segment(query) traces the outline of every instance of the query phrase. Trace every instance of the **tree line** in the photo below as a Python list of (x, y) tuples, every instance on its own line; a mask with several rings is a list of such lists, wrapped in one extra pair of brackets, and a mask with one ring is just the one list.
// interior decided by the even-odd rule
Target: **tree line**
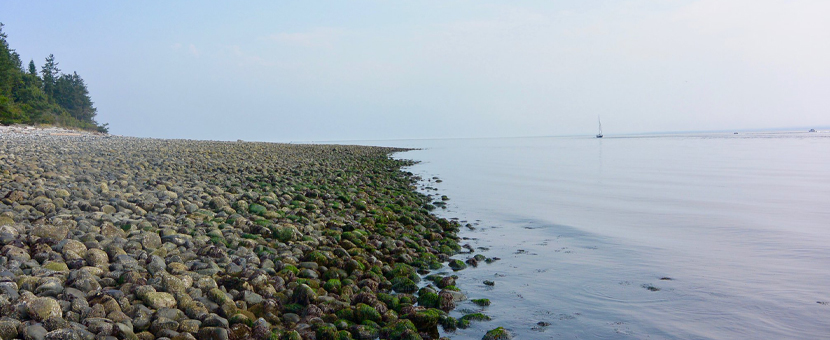
[(2, 30), (4, 25), (0, 22), (0, 124), (6, 125), (15, 124), (46, 124), (97, 131), (107, 132), (107, 124), (100, 124), (95, 121), (97, 110), (94, 106), (84, 81), (75, 71), (70, 74), (62, 73), (54, 56), (49, 54), (39, 72), (33, 60), (29, 61), (27, 67), (23, 66), (19, 54), (8, 45), (6, 33)]

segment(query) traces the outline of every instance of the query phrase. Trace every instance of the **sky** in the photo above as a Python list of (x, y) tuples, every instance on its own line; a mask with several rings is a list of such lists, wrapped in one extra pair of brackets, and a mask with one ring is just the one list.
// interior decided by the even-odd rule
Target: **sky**
[(62, 72), (76, 71), (85, 80), (98, 112), (97, 121), (108, 124), (112, 134), (146, 137), (221, 140), (310, 141), (539, 136), (595, 134), (599, 116), (606, 135), (666, 131), (746, 130), (830, 125), (830, 0), (728, 0), (427, 1), (22, 1), (0, 0), (0, 17), (9, 42), (27, 64), (31, 58), (39, 66), (53, 53)]

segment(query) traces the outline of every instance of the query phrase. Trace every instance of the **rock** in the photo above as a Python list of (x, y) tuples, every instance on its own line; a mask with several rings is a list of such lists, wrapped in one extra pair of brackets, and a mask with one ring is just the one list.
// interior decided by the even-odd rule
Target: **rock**
[[(63, 292), (64, 288), (60, 280), (56, 278), (46, 278), (42, 282), (35, 291), (35, 294), (42, 296), (49, 296), (56, 297)], [(54, 266), (51, 268), (46, 268), (54, 270)], [(60, 270), (60, 271), (65, 271), (69, 269)]]
[(210, 327), (229, 328), (229, 321), (226, 319), (219, 316), (215, 314), (211, 314), (202, 321), (202, 327)]
[(18, 334), (18, 329), (22, 323), (20, 321), (12, 319), (0, 319), (0, 339), (13, 339), (17, 338)]
[(164, 259), (156, 255), (152, 255), (148, 261), (145, 267), (150, 274), (154, 275), (161, 272), (165, 272), (167, 266)]
[(32, 259), (27, 251), (12, 245), (8, 245), (3, 248), (7, 249), (5, 256), (10, 260), (21, 262), (26, 262)]
[(441, 292), (446, 292), (452, 296), (452, 300), (457, 303), (458, 302), (465, 301), (467, 298), (467, 296), (460, 292), (449, 290), (444, 290)]
[(52, 261), (45, 263), (43, 266), (43, 268), (55, 271), (59, 271), (60, 272), (69, 270), (68, 266), (65, 263), (61, 262), (53, 262)]
[(35, 225), (32, 231), (32, 235), (45, 238), (50, 238), (56, 240), (61, 240), (67, 237), (69, 230), (66, 226), (62, 225), (49, 225), (45, 224), (43, 225)]
[(294, 289), (293, 300), (296, 303), (304, 304), (305, 305), (317, 299), (317, 295), (312, 288), (305, 284), (301, 284), (301, 285)]
[(437, 310), (433, 309), (429, 309), (427, 310), (417, 311), (410, 319), (418, 330), (427, 332), (431, 331), (436, 330), (441, 313)]
[(376, 309), (371, 306), (364, 304), (360, 303), (355, 307), (354, 314), (355, 318), (360, 322), (367, 320), (374, 322), (381, 322), (381, 315)]
[(126, 235), (124, 231), (109, 222), (104, 222), (101, 227), (100, 233), (106, 238), (110, 238), (117, 237), (124, 238)]
[(82, 277), (72, 281), (71, 286), (85, 293), (95, 291), (101, 288), (100, 284), (98, 283), (96, 279), (90, 276), (91, 277)]
[(26, 309), (28, 316), (37, 321), (42, 321), (51, 317), (61, 317), (62, 315), (61, 306), (56, 299), (45, 297), (36, 297), (26, 303)]
[(168, 242), (173, 244), (177, 246), (182, 246), (186, 245), (189, 239), (184, 235), (178, 234), (174, 234), (176, 235), (168, 235), (161, 237), (161, 240), (164, 244)]
[(27, 340), (41, 340), (45, 339), (46, 335), (49, 332), (40, 324), (34, 324), (26, 325), (23, 329), (23, 338)]
[(144, 248), (149, 249), (158, 249), (162, 244), (161, 237), (157, 233), (151, 232), (143, 232), (141, 235), (141, 243)]
[(188, 319), (187, 320), (183, 320), (179, 325), (179, 331), (182, 332), (197, 334), (200, 328), (201, 324), (202, 323), (198, 320)]
[[(13, 218), (6, 216), (0, 216), (0, 226), (9, 226), (14, 224), (15, 222)], [(12, 229), (3, 229), (5, 230), (14, 231), (14, 234), (16, 237), (17, 233), (17, 232)]]
[(125, 324), (121, 323), (115, 323), (113, 332), (115, 336), (121, 339), (128, 340), (137, 340), (139, 339), (134, 332), (132, 328)]
[(456, 307), (456, 303), (455, 305), (456, 300), (451, 291), (443, 290), (438, 294), (438, 308), (446, 312), (448, 312)]
[(513, 338), (511, 333), (502, 327), (498, 327), (487, 332), (481, 340), (509, 340)]
[(168, 293), (162, 292), (151, 292), (144, 294), (143, 301), (147, 303), (148, 307), (155, 309), (166, 308), (175, 308), (177, 303), (173, 295)]
[(449, 267), (455, 271), (457, 271), (465, 269), (467, 267), (465, 263), (463, 261), (455, 259), (456, 260), (451, 260), (449, 263)]
[(179, 275), (183, 274), (188, 270), (187, 266), (181, 263), (177, 262), (173, 262), (167, 265), (167, 271), (171, 274), (175, 275)]
[(441, 279), (437, 284), (438, 288), (442, 289), (449, 286), (454, 286), (455, 284), (455, 278), (451, 276), (447, 276), (442, 278)]
[(48, 332), (44, 338), (44, 340), (90, 340), (94, 338), (94, 334), (89, 332), (77, 329), (65, 328), (67, 329), (61, 329)]
[(68, 198), (70, 195), (69, 191), (68, 191), (64, 189), (58, 189), (54, 191), (55, 196), (57, 197), (64, 198)]
[(256, 305), (262, 302), (264, 298), (260, 295), (256, 293), (250, 291), (246, 291), (244, 292), (243, 293), (243, 298), (247, 305), (250, 306)]
[(72, 239), (66, 239), (61, 242), (61, 253), (65, 255), (70, 252), (78, 255), (83, 258), (86, 254), (88, 249), (84, 244), (76, 240)]
[(281, 316), (283, 317), (284, 321), (290, 324), (297, 323), (300, 321), (300, 316), (294, 313), (286, 313)]
[(151, 332), (157, 335), (164, 330), (171, 330), (176, 331), (179, 327), (179, 323), (174, 320), (169, 319), (165, 317), (158, 317), (151, 323), (150, 330)]
[(115, 327), (113, 322), (105, 318), (89, 317), (84, 320), (84, 324), (89, 331), (98, 334), (98, 333), (111, 334)]
[(109, 264), (109, 258), (106, 252), (100, 249), (88, 249), (85, 259), (90, 266), (105, 266)]
[(68, 322), (61, 317), (51, 317), (43, 321), (43, 325), (47, 330), (48, 331), (54, 331), (54, 330), (66, 328), (68, 326)]
[(203, 340), (228, 340), (229, 338), (228, 330), (224, 328), (214, 327), (204, 327), (199, 330), (199, 334), (198, 339)]
[(225, 207), (229, 205), (228, 204), (222, 197), (213, 197), (209, 202), (209, 207), (215, 210), (217, 210)]
[(4, 197), (7, 199), (12, 202), (19, 202), (24, 200), (30, 196), (25, 192), (18, 190), (12, 190)]
[(0, 282), (0, 294), (4, 294), (8, 295), (11, 300), (16, 300), (20, 296), (18, 290), (18, 285), (14, 282)]

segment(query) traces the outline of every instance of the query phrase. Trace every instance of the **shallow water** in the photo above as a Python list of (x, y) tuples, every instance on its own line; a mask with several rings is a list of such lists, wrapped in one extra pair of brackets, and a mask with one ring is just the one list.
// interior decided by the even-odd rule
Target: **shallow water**
[[(455, 339), (480, 339), (486, 330), (504, 325), (521, 339), (584, 338), (595, 339), (725, 339), (748, 338), (811, 339), (830, 338), (830, 133), (744, 133), (740, 135), (726, 134), (670, 135), (593, 138), (561, 137), (537, 138), (430, 140), (367, 142), (361, 144), (423, 148), (395, 156), (422, 161), (408, 170), (423, 177), (423, 192), (451, 197), (448, 208), (438, 214), (470, 223), (474, 229), (462, 228), (461, 236), (484, 255), (503, 260), (460, 271), (459, 285), (470, 298), (490, 298), (493, 305), (483, 308), (493, 321), (473, 323), (471, 328), (447, 335)], [(453, 315), (459, 317), (464, 309), (482, 309), (468, 302), (460, 304)], [(493, 287), (482, 285), (483, 280), (496, 281)], [(430, 180), (435, 175), (442, 183)]]

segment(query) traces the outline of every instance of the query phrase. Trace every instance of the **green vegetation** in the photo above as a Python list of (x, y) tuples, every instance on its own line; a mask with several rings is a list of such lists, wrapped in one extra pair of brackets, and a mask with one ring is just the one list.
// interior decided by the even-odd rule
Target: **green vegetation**
[(61, 73), (54, 56), (50, 54), (41, 68), (40, 76), (32, 59), (25, 69), (18, 53), (10, 47), (6, 39), (7, 35), (1, 30), (4, 24), (0, 23), (0, 124), (6, 125), (15, 124), (48, 124), (80, 129), (107, 132), (107, 124), (100, 125), (94, 120), (98, 109), (94, 107), (84, 80), (76, 73), (66, 74)]

